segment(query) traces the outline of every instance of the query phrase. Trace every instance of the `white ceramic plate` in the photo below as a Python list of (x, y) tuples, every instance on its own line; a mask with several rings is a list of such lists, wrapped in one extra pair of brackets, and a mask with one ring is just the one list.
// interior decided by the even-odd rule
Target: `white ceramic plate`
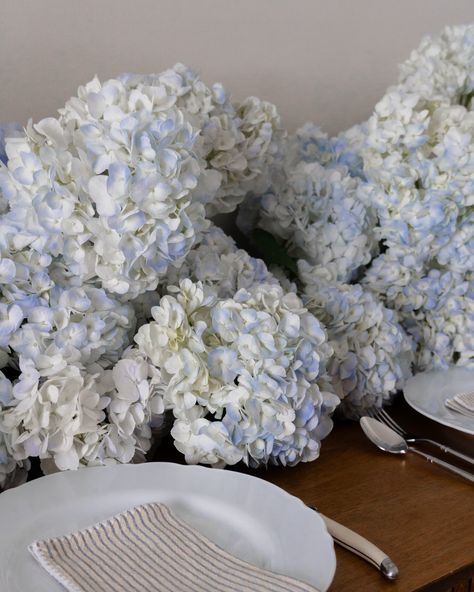
[(468, 391), (474, 390), (474, 371), (463, 368), (455, 368), (444, 371), (428, 372), (417, 374), (408, 380), (404, 388), (404, 395), (407, 402), (418, 412), (439, 423), (466, 433), (474, 435), (474, 419), (468, 417), (447, 408), (445, 404), (446, 399), (451, 398), (456, 394)]
[(194, 466), (183, 466), (170, 463), (149, 463), (138, 465), (121, 465), (86, 469), (47, 476), (0, 494), (0, 591), (5, 592), (60, 592), (64, 590), (39, 565), (29, 553), (27, 547), (33, 540), (67, 534), (90, 525), (139, 504), (155, 501), (166, 503), (175, 513), (228, 552), (255, 565), (302, 580), (325, 592), (333, 579), (336, 564), (333, 542), (320, 516), (297, 499), (275, 486), (260, 479), (235, 472)]

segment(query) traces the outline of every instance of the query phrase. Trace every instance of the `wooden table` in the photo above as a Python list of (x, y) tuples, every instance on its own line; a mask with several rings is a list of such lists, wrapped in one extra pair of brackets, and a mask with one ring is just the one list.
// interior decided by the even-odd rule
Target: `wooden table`
[[(474, 486), (412, 454), (405, 458), (382, 453), (365, 438), (356, 422), (340, 422), (323, 444), (321, 457), (313, 463), (301, 464), (293, 468), (274, 467), (267, 470), (252, 471), (239, 466), (236, 470), (242, 470), (272, 482), (298, 497), (308, 504), (317, 506), (323, 513), (360, 533), (383, 549), (397, 564), (400, 570), (400, 579), (396, 582), (388, 582), (371, 566), (346, 550), (336, 547), (337, 569), (331, 592), (370, 592), (375, 591), (406, 592), (474, 592)], [(405, 403), (398, 401), (393, 410), (393, 415), (406, 425), (474, 455), (474, 438), (436, 424), (411, 411)], [(159, 448), (153, 460), (180, 460), (180, 456), (165, 445)]]

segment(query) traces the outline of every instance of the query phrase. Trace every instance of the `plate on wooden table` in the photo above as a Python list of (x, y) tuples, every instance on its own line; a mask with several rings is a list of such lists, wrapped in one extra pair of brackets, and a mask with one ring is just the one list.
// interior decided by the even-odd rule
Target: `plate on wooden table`
[(460, 367), (442, 371), (435, 371), (416, 374), (407, 381), (403, 390), (405, 399), (410, 406), (423, 415), (441, 424), (469, 434), (474, 435), (474, 419), (450, 409), (445, 404), (446, 400), (457, 394), (474, 390), (474, 371)]
[(78, 471), (58, 473), (41, 478), (0, 494), (0, 591), (5, 592), (60, 592), (64, 589), (46, 573), (30, 554), (27, 547), (34, 540), (59, 536), (76, 531), (140, 504), (158, 502), (168, 505), (174, 513), (229, 553), (254, 565), (304, 581), (325, 592), (333, 579), (336, 563), (333, 542), (320, 516), (301, 501), (278, 487), (258, 478), (236, 472), (195, 466), (186, 466), (169, 463), (148, 463), (139, 465), (120, 465), (82, 469)]

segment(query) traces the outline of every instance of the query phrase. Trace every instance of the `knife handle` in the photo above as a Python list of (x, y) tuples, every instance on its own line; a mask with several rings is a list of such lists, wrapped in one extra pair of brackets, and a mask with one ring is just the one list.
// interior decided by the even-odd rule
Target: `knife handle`
[(381, 550), (372, 543), (357, 533), (333, 520), (321, 514), (320, 514), (323, 519), (330, 534), (338, 544), (361, 557), (376, 567), (387, 579), (392, 580), (396, 579), (399, 574), (399, 570), (393, 561)]

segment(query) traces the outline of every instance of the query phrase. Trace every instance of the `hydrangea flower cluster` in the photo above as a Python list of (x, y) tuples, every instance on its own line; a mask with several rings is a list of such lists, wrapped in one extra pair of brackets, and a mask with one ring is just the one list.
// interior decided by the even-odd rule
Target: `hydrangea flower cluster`
[(83, 282), (93, 281), (109, 291), (129, 300), (156, 288), (170, 266), (179, 265), (207, 224), (204, 205), (213, 213), (232, 210), (245, 195), (250, 183), (264, 179), (277, 152), (280, 135), (279, 119), (274, 106), (253, 98), (233, 107), (221, 86), (206, 87), (195, 74), (180, 64), (157, 76), (125, 76), (102, 83), (96, 78), (80, 89), (61, 111), (58, 118), (49, 118), (28, 126), (26, 135), (7, 141), (8, 169), (0, 180), (4, 195), (9, 203), (8, 222), (16, 228), (15, 246), (28, 244), (38, 252), (61, 258), (69, 271)]
[[(315, 126), (308, 124), (287, 141), (284, 170), (279, 172), (280, 190), (269, 191), (261, 197), (256, 224), (270, 233), (285, 246), (289, 254), (298, 259), (298, 278), (303, 300), (308, 307), (326, 326), (334, 353), (329, 364), (329, 370), (335, 391), (343, 401), (340, 408), (345, 415), (355, 417), (368, 407), (381, 405), (389, 400), (410, 373), (411, 342), (399, 324), (396, 315), (385, 307), (368, 291), (357, 284), (350, 285), (364, 276), (367, 267), (379, 251), (379, 241), (376, 229), (377, 217), (371, 202), (371, 187), (367, 184), (362, 167), (361, 149), (366, 137), (366, 126), (358, 126), (335, 138), (330, 138)], [(247, 210), (250, 199), (244, 204), (245, 212), (242, 217), (249, 221)]]
[(166, 280), (167, 285), (179, 285), (179, 281), (189, 278), (194, 281), (214, 288), (220, 298), (231, 298), (240, 288), (249, 289), (258, 284), (279, 284), (279, 282), (269, 270), (263, 261), (251, 256), (244, 250), (237, 247), (234, 240), (212, 223), (208, 230), (203, 233), (201, 240), (188, 254), (181, 267), (170, 271), (167, 275)]
[(361, 149), (365, 142), (367, 132), (365, 123), (354, 126), (332, 138), (318, 126), (312, 123), (307, 123), (300, 128), (296, 132), (287, 142), (287, 150), (285, 158), (286, 168), (290, 170), (301, 162), (312, 163), (316, 162), (324, 167), (342, 165), (346, 168), (351, 176), (364, 179), (363, 162), (361, 155)]
[(283, 241), (290, 255), (305, 260), (310, 267), (309, 273), (327, 280), (348, 281), (355, 277), (360, 267), (368, 263), (377, 249), (377, 244), (373, 234), (374, 218), (365, 204), (363, 193), (365, 185), (356, 177), (349, 176), (346, 166), (332, 166), (324, 167), (316, 162), (311, 163), (301, 162), (288, 177), (284, 191), (267, 193), (262, 197), (260, 226)]
[[(447, 28), (438, 39), (424, 40), (421, 47), (402, 68), (401, 84), (390, 90), (378, 104), (368, 124), (367, 141), (362, 151), (371, 202), (377, 213), (378, 225), (376, 232), (386, 249), (380, 259), (373, 262), (364, 279), (365, 284), (388, 306), (397, 310), (404, 326), (414, 337), (417, 344), (417, 369), (444, 368), (451, 364), (474, 365), (474, 343), (471, 337), (474, 306), (472, 298), (474, 259), (474, 111), (469, 109), (470, 102), (458, 98), (472, 92), (474, 69), (472, 42), (473, 27), (461, 28)], [(423, 82), (421, 74), (409, 76), (418, 58), (421, 71), (429, 59), (439, 75)], [(418, 80), (422, 88), (417, 88), (413, 80)]]
[[(356, 417), (369, 407), (386, 404), (411, 371), (474, 364), (474, 32), (472, 26), (447, 28), (438, 37), (426, 39), (402, 66), (399, 83), (389, 89), (368, 121), (332, 138), (310, 123), (287, 138), (274, 105), (253, 97), (234, 103), (219, 84), (210, 87), (181, 63), (158, 75), (123, 75), (108, 81), (91, 80), (53, 117), (21, 129), (15, 124), (0, 125), (0, 369), (0, 489), (22, 481), (34, 455), (52, 470), (140, 460), (150, 447), (155, 426), (169, 410), (174, 416), (172, 435), (187, 461), (223, 465), (243, 461), (251, 465), (274, 463), (291, 465), (318, 457), (321, 439), (331, 430), (331, 415), (339, 402), (345, 415)], [(244, 232), (262, 239), (282, 257), (269, 257), (270, 267), (241, 248), (209, 219), (216, 214), (231, 212), (240, 205), (238, 223)]]
[[(8, 273), (2, 286), (0, 336), (3, 353), (2, 366), (9, 366), (9, 378), (2, 374), (0, 406), (0, 428), (3, 454), (1, 460), (3, 478), (0, 487), (7, 485), (17, 464), (24, 465), (29, 457), (52, 458), (58, 469), (76, 468), (80, 465), (130, 461), (138, 450), (146, 450), (149, 445), (148, 422), (153, 412), (162, 413), (151, 379), (140, 377), (148, 366), (143, 360), (130, 359), (123, 353), (133, 337), (135, 326), (133, 308), (128, 304), (122, 304), (102, 289), (89, 284), (73, 286), (60, 276), (59, 269), (38, 267), (40, 263), (47, 266), (48, 256), (37, 261), (32, 250), (17, 252), (4, 249), (1, 261)], [(139, 400), (131, 390), (132, 378), (125, 382), (120, 371), (124, 366), (137, 383), (144, 382)], [(150, 367), (150, 376), (154, 376), (154, 370)], [(129, 402), (125, 408), (122, 399)]]
[[(274, 171), (272, 187), (258, 199), (249, 196), (243, 206), (239, 221), (240, 228), (247, 234), (255, 227), (261, 228), (273, 235), (284, 245), (290, 256), (303, 260), (301, 273), (328, 281), (350, 281), (356, 277), (360, 268), (367, 264), (378, 250), (378, 242), (373, 231), (376, 219), (369, 202), (369, 196), (363, 178), (361, 157), (358, 153), (364, 137), (363, 126), (358, 126), (335, 138), (329, 138), (316, 126), (307, 124), (286, 141), (283, 164)], [(248, 216), (248, 210), (254, 208), (258, 202), (258, 215)]]
[(341, 400), (340, 409), (346, 417), (358, 419), (369, 407), (380, 407), (387, 403), (402, 386), (410, 371), (411, 364), (413, 360), (413, 350), (411, 340), (400, 326), (395, 312), (385, 307), (371, 292), (364, 290), (360, 284), (321, 283), (305, 285), (304, 298), (309, 310), (315, 314), (327, 327), (329, 342), (334, 351), (328, 367), (334, 389)]
[[(25, 476), (30, 457), (40, 457), (44, 471), (139, 460), (150, 447), (153, 425), (161, 422), (166, 406), (175, 409), (170, 361), (162, 367), (136, 347), (129, 347), (138, 328), (149, 320), (152, 309), (166, 306), (165, 288), (186, 278), (203, 282), (214, 294), (215, 304), (262, 284), (276, 288), (281, 310), (290, 306), (295, 295), (285, 296), (278, 282), (262, 261), (251, 257), (208, 220), (207, 216), (234, 210), (250, 190), (265, 191), (270, 182), (270, 172), (281, 157), (281, 144), (285, 134), (274, 105), (252, 97), (233, 105), (220, 84), (209, 88), (191, 70), (179, 65), (156, 76), (126, 75), (102, 83), (96, 78), (81, 88), (55, 118), (47, 118), (22, 130), (15, 124), (1, 127), (0, 155), (6, 164), (0, 171), (0, 365), (7, 373), (0, 376), (0, 489), (17, 483)], [(293, 402), (283, 416), (272, 419), (271, 403), (261, 405), (261, 424), (245, 429), (258, 431), (251, 452), (239, 455), (258, 463), (257, 448), (265, 441), (264, 463), (271, 457), (290, 463), (317, 457), (320, 438), (330, 430), (330, 413), (339, 399), (304, 382), (319, 377), (319, 357), (305, 350), (305, 339), (321, 343), (321, 375), (328, 352), (322, 327), (310, 328), (309, 314), (298, 309), (298, 313), (266, 311), (276, 324), (303, 319), (309, 336), (290, 343), (288, 357), (296, 356), (288, 378)], [(261, 372), (261, 381), (282, 380), (271, 373), (288, 369), (276, 365)], [(260, 315), (242, 303), (242, 317)], [(259, 422), (260, 414), (249, 398), (248, 407)], [(223, 450), (219, 462), (234, 462)], [(230, 438), (237, 450), (236, 435), (242, 424)], [(303, 357), (312, 366), (304, 369)], [(282, 399), (274, 409), (286, 406)], [(222, 389), (228, 387), (223, 376)], [(263, 302), (264, 290), (257, 299)]]
[(408, 60), (401, 64), (399, 83), (404, 92), (415, 93), (430, 103), (447, 104), (461, 104), (469, 108), (474, 92), (474, 24), (445, 27), (438, 36), (425, 36), (417, 49), (412, 52)]
[[(351, 298), (354, 307), (357, 300), (361, 311), (373, 307), (396, 313), (391, 319), (403, 351), (408, 340), (402, 338), (403, 330), (413, 338), (415, 350), (414, 367), (417, 371), (453, 365), (474, 365), (474, 340), (472, 331), (474, 320), (473, 280), (474, 258), (474, 141), (473, 126), (474, 52), (473, 25), (461, 27), (448, 27), (437, 37), (424, 39), (421, 45), (402, 66), (399, 83), (388, 90), (369, 121), (330, 139), (314, 125), (308, 123), (286, 143), (285, 170), (278, 178), (281, 199), (275, 190), (254, 201), (260, 209), (254, 223), (263, 227), (284, 243), (290, 254), (299, 259), (298, 270), (303, 294), (319, 306), (315, 311), (326, 324), (330, 337), (342, 335), (343, 316), (325, 314), (326, 299), (330, 293), (334, 308)], [(363, 342), (367, 334), (363, 333), (342, 343), (340, 349), (332, 342), (335, 352), (350, 351), (353, 360), (361, 359), (356, 346), (357, 339)], [(336, 171), (343, 177), (336, 189), (327, 190), (327, 179), (333, 179)], [(406, 377), (408, 365), (402, 363), (397, 376)], [(381, 398), (389, 398), (394, 388), (379, 391)], [(395, 367), (399, 353), (396, 348), (388, 348), (395, 356), (391, 365)], [(347, 316), (346, 330), (349, 335), (355, 332)], [(374, 402), (368, 394), (363, 404), (370, 407)], [(291, 191), (295, 179), (301, 189)], [(359, 392), (364, 392), (365, 382), (361, 379)], [(313, 191), (317, 183), (324, 191)], [(343, 365), (342, 355), (336, 364)], [(332, 228), (333, 237), (326, 239)], [(348, 413), (348, 404), (341, 408)]]
[(326, 365), (331, 353), (324, 328), (303, 306), (296, 294), (286, 293), (276, 284), (258, 284), (249, 289), (241, 289), (231, 298), (220, 298), (214, 288), (186, 279), (162, 298), (159, 306), (152, 309), (153, 321), (141, 327), (135, 338), (139, 350), (162, 374), (165, 405), (173, 410), (175, 421), (172, 432), (177, 447), (189, 463), (232, 464), (242, 460), (251, 465), (273, 462), (288, 465), (315, 459), (319, 454), (320, 441), (331, 429), (330, 415), (339, 401), (338, 397), (327, 390)]

